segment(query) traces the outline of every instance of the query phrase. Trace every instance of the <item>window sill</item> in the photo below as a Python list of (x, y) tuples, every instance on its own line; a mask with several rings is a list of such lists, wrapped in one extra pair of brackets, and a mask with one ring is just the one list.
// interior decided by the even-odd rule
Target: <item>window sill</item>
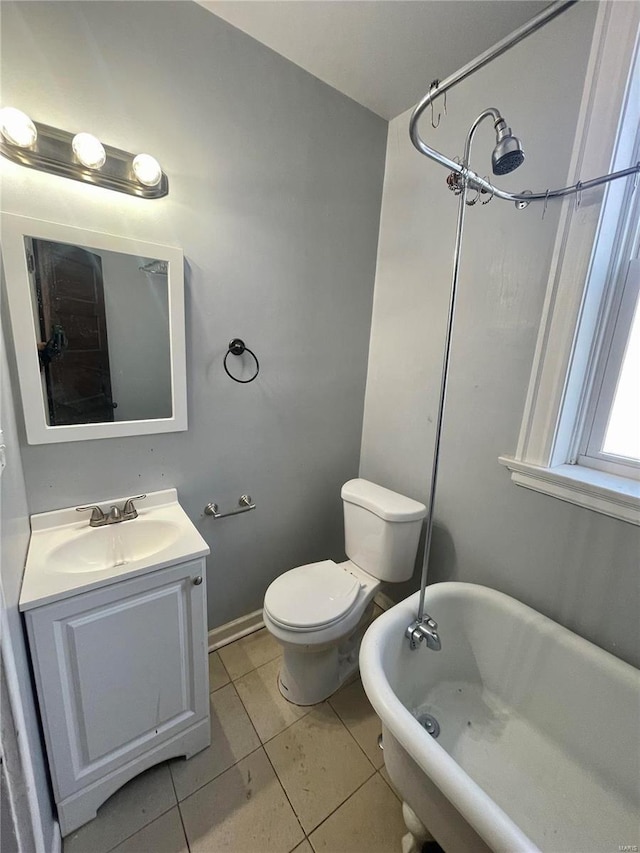
[(507, 456), (501, 456), (498, 461), (510, 470), (512, 481), (516, 484), (554, 497), (635, 525), (640, 525), (640, 483), (635, 480), (576, 465), (560, 465), (553, 468), (548, 468), (517, 460)]

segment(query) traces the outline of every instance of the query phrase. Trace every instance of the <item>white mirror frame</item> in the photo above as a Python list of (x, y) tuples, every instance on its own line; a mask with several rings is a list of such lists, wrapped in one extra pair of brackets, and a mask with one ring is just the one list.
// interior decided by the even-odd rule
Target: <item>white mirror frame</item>
[[(186, 373), (184, 305), (184, 260), (182, 249), (159, 245), (7, 213), (1, 215), (2, 250), (9, 308), (28, 444), (43, 444), (182, 431), (187, 429)], [(31, 287), (24, 237), (30, 237), (161, 260), (168, 261), (168, 284), (172, 410), (172, 418), (54, 426), (48, 425), (36, 343), (39, 338), (32, 305)]]

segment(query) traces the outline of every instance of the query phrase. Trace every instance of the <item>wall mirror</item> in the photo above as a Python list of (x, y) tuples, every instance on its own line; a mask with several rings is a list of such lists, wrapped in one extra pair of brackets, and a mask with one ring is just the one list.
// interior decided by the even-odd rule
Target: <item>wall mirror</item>
[(2, 249), (10, 314), (28, 442), (36, 444), (187, 430), (183, 258), (182, 250), (10, 214), (2, 214)]

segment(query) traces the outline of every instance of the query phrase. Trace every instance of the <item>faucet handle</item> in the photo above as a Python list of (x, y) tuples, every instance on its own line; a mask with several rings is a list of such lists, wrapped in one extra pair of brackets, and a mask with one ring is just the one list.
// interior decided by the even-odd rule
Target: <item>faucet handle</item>
[(133, 501), (141, 500), (147, 497), (146, 493), (141, 495), (132, 497), (126, 500), (123, 510), (123, 514), (132, 518), (137, 517), (137, 511), (134, 505)]
[(104, 513), (100, 507), (96, 505), (85, 506), (77, 507), (76, 510), (78, 512), (82, 512), (91, 510), (92, 514), (90, 519), (90, 523), (103, 523), (106, 517)]

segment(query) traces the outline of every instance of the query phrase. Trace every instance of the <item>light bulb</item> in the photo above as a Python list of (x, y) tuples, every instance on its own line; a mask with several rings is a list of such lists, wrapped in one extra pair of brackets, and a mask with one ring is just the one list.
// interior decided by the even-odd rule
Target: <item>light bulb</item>
[(160, 165), (156, 159), (150, 155), (143, 153), (136, 155), (131, 166), (137, 179), (143, 184), (150, 187), (155, 186), (161, 181), (162, 175), (162, 170)]
[(72, 142), (72, 150), (77, 159), (85, 166), (92, 169), (98, 169), (102, 167), (106, 160), (106, 153), (101, 141), (91, 134), (84, 132), (74, 135)]
[(37, 130), (31, 119), (23, 112), (15, 108), (7, 107), (0, 110), (0, 131), (5, 139), (10, 143), (19, 147), (26, 148), (30, 147), (36, 142), (37, 136)]

